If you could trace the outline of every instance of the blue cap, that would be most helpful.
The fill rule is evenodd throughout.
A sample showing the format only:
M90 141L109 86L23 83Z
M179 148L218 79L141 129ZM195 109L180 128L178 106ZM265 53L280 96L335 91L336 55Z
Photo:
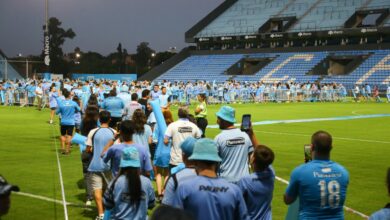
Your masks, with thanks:
M120 166L121 168L128 167L140 167L140 164L139 153L137 149L133 147L127 147L123 150L122 157L120 162Z
M190 156L192 155L194 146L196 141L198 140L191 136L189 137L187 137L180 145L180 147L182 151L185 155L189 157Z
M222 106L218 112L215 114L219 117L224 120L229 122L234 123L236 122L235 115L235 109L229 106Z
M188 158L191 160L200 160L211 161L220 162L223 160L219 157L218 153L217 146L214 141L208 138L203 138L196 141L194 147L192 155Z

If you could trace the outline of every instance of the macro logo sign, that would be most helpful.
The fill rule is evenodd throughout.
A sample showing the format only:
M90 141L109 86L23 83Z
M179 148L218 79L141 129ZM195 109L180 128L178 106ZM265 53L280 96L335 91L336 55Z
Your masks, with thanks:
M300 37L308 37L312 35L312 33L310 32L299 32L298 35Z
M379 31L375 28L363 28L362 30L361 28L361 33L365 34L363 33L370 33Z
M44 62L46 66L50 66L50 60L49 45L50 40L49 37L48 33L45 33L44 40L44 53L45 57L44 58Z
M328 30L328 35L340 35L344 33L343 31L339 30L330 30L329 32Z
M283 36L283 34L271 34L270 37L273 38L282 38Z

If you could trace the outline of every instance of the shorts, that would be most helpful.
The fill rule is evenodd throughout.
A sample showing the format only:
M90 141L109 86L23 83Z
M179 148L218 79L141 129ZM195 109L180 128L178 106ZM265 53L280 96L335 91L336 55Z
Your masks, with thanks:
M63 136L67 135L71 136L73 135L74 125L61 125L60 129L61 131L61 136Z
M50 107L51 110L56 110L58 108L54 107Z
M111 171L107 171L103 172L90 172L90 183L93 191L94 190L102 190L102 189L107 187L110 182L112 178L112 176Z

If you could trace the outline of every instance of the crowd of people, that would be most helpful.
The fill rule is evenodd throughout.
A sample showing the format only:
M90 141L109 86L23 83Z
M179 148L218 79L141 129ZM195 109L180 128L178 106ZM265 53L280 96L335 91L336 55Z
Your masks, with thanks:
M61 153L65 156L70 154L76 135L82 139L80 144L82 168L86 189L86 206L95 201L97 210L97 219L147 219L147 210L155 207L156 203L161 203L150 219L158 219L162 216L180 216L184 219L272 219L271 203L275 184L275 171L272 164L276 156L271 147L259 142L251 127L245 130L235 126L237 116L234 108L224 104L216 114L220 133L212 139L206 138L208 121L207 107L210 97L214 96L208 88L209 83L185 84L164 82L160 85L152 85L148 82L133 82L129 83L87 81L79 82L66 80L62 82L54 81L30 82L29 87L36 85L34 96L43 95L38 99L39 108L45 104L43 94L48 90L48 104L51 110L49 124L55 123L55 114L60 115ZM331 160L332 135L325 131L318 131L311 136L311 159L293 170L284 198L286 204L298 203L299 207L298 219L344 219L343 207L349 182L349 173L342 165ZM239 97L244 93L237 89L256 87L255 97L265 99L265 88L280 87L297 88L295 83L268 85L257 83L247 85L233 82L229 82L218 88L238 91ZM188 105L179 105L177 112L178 120L174 121L170 105L192 99L196 96L197 104L195 108L190 110ZM305 87L312 91L342 87L342 85L329 85L305 84L297 87ZM388 204L386 208L373 215L372 219L381 219L389 213ZM236 94L227 93L227 99L231 101L236 100ZM176 93L175 86L184 88L183 93ZM27 94L27 104L32 104L33 100ZM189 87L197 91L188 93ZM152 186L152 181L156 181L156 189ZM248 90L249 97L254 94ZM258 94L259 87L264 89ZM223 91L221 98L225 100Z
M374 86L372 90L370 85L357 85L349 91L343 84L333 83L312 83L308 82L304 83L288 82L282 83L246 82L240 82L232 80L222 83L198 81L199 82L172 82L164 81L156 83L157 92L159 92L159 86L163 85L166 89L165 94L170 97L170 102L175 102L189 104L196 99L198 94L205 94L207 103L222 103L271 102L301 102L305 101L314 102L329 102L346 101L348 95L353 96L355 101L372 101L381 102L378 86ZM0 82L0 102L4 105L37 105L39 109L47 105L51 86L54 82L57 91L61 84L60 80L20 80L14 81L10 80ZM115 85L119 97L121 92L129 93L136 93L140 97L143 90L149 89L153 92L153 82L146 81L138 82L120 82L101 80L82 81L80 80L65 80L64 83L68 91L73 90L79 95L81 93L90 93L90 87L92 87L93 93L98 93L100 99ZM390 85L388 85L385 93L385 97L390 103ZM130 101L131 97L125 97Z

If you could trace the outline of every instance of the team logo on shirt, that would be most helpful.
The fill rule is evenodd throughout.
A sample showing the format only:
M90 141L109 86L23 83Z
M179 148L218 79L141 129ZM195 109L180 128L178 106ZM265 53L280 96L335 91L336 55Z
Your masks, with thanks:
M122 193L121 196L121 201L124 202L130 203L131 201L131 197L129 193ZM146 200L146 197L145 192L142 192L141 195L141 200Z
M240 137L236 138L227 140L226 144L227 146L231 146L244 145L245 143L245 139L243 137Z
M178 129L179 133L192 133L192 127L179 127Z
M210 186L200 185L199 187L199 191L203 191L218 192L227 192L229 189L229 187L224 187Z

